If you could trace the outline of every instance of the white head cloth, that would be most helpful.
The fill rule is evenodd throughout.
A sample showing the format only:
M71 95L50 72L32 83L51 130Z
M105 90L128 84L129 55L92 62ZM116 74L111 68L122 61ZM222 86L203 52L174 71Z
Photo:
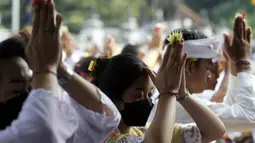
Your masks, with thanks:
M213 58L217 57L220 53L221 48L223 48L224 44L224 40L225 40L223 35L219 35L215 36L203 39L193 40L184 41L184 46L183 51L188 53L188 58L199 58L206 59ZM165 46L163 53L163 55L164 55L167 49Z

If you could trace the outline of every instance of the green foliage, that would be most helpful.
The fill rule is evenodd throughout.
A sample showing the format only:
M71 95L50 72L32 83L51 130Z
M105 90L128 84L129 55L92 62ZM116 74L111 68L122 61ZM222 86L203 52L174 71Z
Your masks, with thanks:
M232 27L233 21L233 19L236 14L237 13L241 13L246 12L247 15L246 18L247 21L250 26L254 26L255 24L255 12L254 10L255 6L251 4L251 1L249 0L223 0L225 1L219 0L191 0L193 1L188 0L184 0L185 3L190 7L197 12L199 12L203 9L206 9L208 12L209 19L214 23L219 24L221 24L221 20L223 19L225 20L228 27ZM252 27L253 30L255 27ZM255 31L252 32L255 33Z
M153 17L155 13L152 8L148 4L148 0L55 0L56 8L58 12L64 14L64 24L68 25L70 31L75 32L79 32L88 16L88 10L91 5L95 5L101 19L105 25L110 25L114 26L118 25L124 21L128 15L128 10L130 9L132 15L138 18L138 20L146 20L149 18ZM254 8L255 6L251 4L250 0L187 0L183 0L184 3L189 7L199 13L202 10L206 9L210 20L214 23L219 24L225 20L227 26L231 27L233 18L237 12L247 12L247 20L250 25L255 26L255 12ZM5 27L10 28L11 24L11 0L0 0L0 12L2 16L2 22ZM24 14L27 6L25 5L24 0L20 0L21 2L21 6L20 10L21 16L21 28L24 24L25 18ZM251 27L254 29L255 27Z
M96 7L97 11L99 14L101 19L104 23L106 25L117 25L123 22L128 15L128 9L130 9L133 16L140 18L140 9L141 7L145 7L145 9L148 9L148 15L150 10L150 9L146 4L146 0L54 0L56 7L57 11L62 14L64 15L64 24L68 25L69 29L73 32L77 32L81 29L83 24L88 16L88 11L90 6L93 5ZM10 28L11 24L11 1L13 0L0 0L0 12L3 17L3 21L2 21L5 27ZM21 0L21 25L24 25L25 18L24 16L26 5L24 5L24 0Z
M99 14L101 19L104 23L106 25L118 25L124 21L128 15L128 9L130 9L133 16L137 17L139 19L141 15L140 14L140 8L142 7L146 9L145 13L148 13L150 16L150 13L149 13L151 9L146 5L147 0L54 0L56 7L57 11L60 13L64 15L64 24L68 25L70 31L75 32L79 32L86 19L88 16L88 11L90 6L93 5L96 7L97 11ZM11 24L11 1L13 0L0 0L0 13L2 14L3 18L3 24L8 28L10 28ZM25 20L24 13L25 13L25 9L24 0L21 0L21 24L23 25Z

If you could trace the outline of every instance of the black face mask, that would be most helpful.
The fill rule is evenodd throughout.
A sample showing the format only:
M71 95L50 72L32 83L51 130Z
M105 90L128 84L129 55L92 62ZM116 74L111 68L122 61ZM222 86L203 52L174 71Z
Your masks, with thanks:
M5 103L0 103L0 130L2 130L6 128L6 127L11 125L12 121L14 121L18 116L21 110L22 106L26 99L29 93L28 92L24 92L19 96L12 99L11 99Z
M147 99L143 100L142 100L131 103L125 103L124 111L123 109L121 112L122 118L124 122L127 126L145 126L151 111L154 105Z

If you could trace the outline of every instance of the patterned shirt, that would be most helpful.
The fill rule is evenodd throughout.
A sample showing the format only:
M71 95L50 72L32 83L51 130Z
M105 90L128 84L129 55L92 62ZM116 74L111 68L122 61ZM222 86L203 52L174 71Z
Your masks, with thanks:
M201 143L202 139L200 132L196 124L192 123L193 124L175 124L172 141L172 143ZM105 141L105 143L143 143L143 142L145 138L145 133L148 128L149 124L148 123L146 127L130 127L129 129L129 133L125 134L121 134L118 129L111 133Z

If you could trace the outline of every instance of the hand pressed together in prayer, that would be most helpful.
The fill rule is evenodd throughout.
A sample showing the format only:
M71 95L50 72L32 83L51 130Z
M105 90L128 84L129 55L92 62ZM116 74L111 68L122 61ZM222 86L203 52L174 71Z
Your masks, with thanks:
M183 48L184 45L183 40L178 40L172 46L169 44L166 54L164 55L164 59L155 79L155 84L159 91L161 93L165 92L178 93L181 85L181 82L183 82L183 74L185 71L185 65L187 57L187 53L186 53L182 55L183 51L182 52Z
M116 48L116 39L113 37L109 35L109 37L108 35L105 41L104 50L104 55L106 55L110 57L114 56L114 55L116 51L115 52Z
M26 55L29 61L30 66L34 72L34 73L39 72L47 72L45 71L56 73L58 67L61 60L61 57L62 51L59 45L59 31L61 24L62 20L62 16L59 14L57 14L56 19L56 23L55 25L55 20L54 13L55 7L52 1L50 0L44 1L46 0L41 0L39 4L35 5L34 6L34 17L32 35L31 39L27 47L26 48Z
M245 19L244 19L240 14L236 16L234 25L233 30L233 36L232 40L228 37L230 36L225 35L225 44L226 44L224 49L226 54L233 63L236 63L240 61L248 61L250 60L252 48L251 47L251 29L247 27Z

